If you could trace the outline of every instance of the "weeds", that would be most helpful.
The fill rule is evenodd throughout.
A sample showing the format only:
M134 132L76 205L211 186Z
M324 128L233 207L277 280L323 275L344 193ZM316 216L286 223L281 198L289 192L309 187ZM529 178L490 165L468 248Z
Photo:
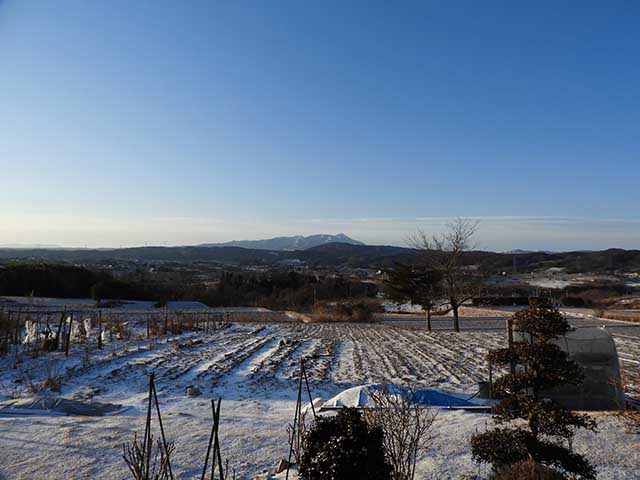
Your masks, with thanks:
M36 372L35 368L25 369L18 367L20 375L18 381L28 393L34 395L47 390L58 392L61 390L63 378L62 372L64 363L50 358L46 358L40 372Z
M149 445L138 439L135 433L134 438L132 442L128 442L123 445L123 458L133 476L133 480L167 480L170 478L169 469L169 459L174 450L174 443L168 442L166 450L161 440L157 439L154 445L154 437L150 434L149 441Z

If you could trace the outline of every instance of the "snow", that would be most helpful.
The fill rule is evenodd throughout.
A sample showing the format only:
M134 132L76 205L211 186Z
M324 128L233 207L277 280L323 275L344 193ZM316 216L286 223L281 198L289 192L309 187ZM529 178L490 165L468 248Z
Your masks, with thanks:
M568 286L572 285L573 282L569 280L555 279L550 278L548 279L533 279L528 282L530 285L542 288L557 289L562 289Z
M288 455L286 425L293 420L300 360L305 358L313 398L329 399L348 388L369 383L388 383L455 392L475 393L477 381L487 379L486 350L504 345L504 319L496 329L480 328L458 333L443 331L429 334L420 329L397 328L381 325L274 323L240 323L208 333L194 332L157 338L151 343L134 335L127 342L115 340L98 351L92 343L86 359L87 345L74 343L68 360L59 351L33 358L25 354L17 364L15 355L0 357L1 397L17 386L14 382L25 370L38 377L54 362L64 379L61 396L72 399L121 404L128 408L124 414L106 417L0 416L0 478L110 479L127 477L127 469L121 457L123 443L144 430L148 375L154 371L166 434L177 446L172 462L177 479L199 478L211 426L210 398L222 397L221 433L222 453L237 470L238 478L251 478ZM490 415L457 411L441 411L434 425L432 450L419 462L417 478L455 478L466 472L478 473L478 466L471 461L468 438L491 423ZM600 479L640 479L640 435L627 433L618 417L598 413L599 433L579 433L575 446L597 465ZM636 362L640 359L640 335L614 335L629 392L640 393ZM196 384L202 391L202 397L185 397L185 387ZM481 321L475 317L469 326Z

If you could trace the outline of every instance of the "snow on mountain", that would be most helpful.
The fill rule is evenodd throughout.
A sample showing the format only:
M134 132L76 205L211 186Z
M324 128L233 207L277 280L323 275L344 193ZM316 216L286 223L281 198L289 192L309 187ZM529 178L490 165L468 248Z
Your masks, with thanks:
M299 250L304 250L326 244L331 243L346 243L354 245L363 245L365 244L353 239L342 233L336 235L326 234L320 234L305 236L300 235L284 237L276 237L269 239L232 241L223 243L203 244L199 246L211 247L230 246L255 249L288 251Z

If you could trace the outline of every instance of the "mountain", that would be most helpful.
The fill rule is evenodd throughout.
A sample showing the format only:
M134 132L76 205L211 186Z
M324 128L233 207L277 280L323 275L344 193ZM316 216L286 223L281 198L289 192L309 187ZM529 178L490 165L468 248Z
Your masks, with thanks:
M556 253L556 252L548 250L530 250L516 249L512 249L514 250L510 250L501 252L501 253L510 254L525 254L540 253L544 253L551 254Z
M336 235L324 234L319 234L307 236L301 236L275 237L270 239L233 241L222 243L204 244L198 246L202 247L238 247L250 249L264 250L285 251L304 250L332 243L340 243L363 246L365 244L355 240L342 233Z

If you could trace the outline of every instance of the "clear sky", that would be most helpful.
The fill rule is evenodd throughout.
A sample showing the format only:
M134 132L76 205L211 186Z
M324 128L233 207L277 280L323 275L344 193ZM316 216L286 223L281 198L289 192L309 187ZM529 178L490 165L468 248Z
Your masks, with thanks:
M185 244L295 234L343 232L369 243L402 244L415 227L438 230L447 217L480 217L480 245L486 249L640 247L640 1L477 2L271 1L84 0L46 1L0 0L0 244L46 244L96 246Z

